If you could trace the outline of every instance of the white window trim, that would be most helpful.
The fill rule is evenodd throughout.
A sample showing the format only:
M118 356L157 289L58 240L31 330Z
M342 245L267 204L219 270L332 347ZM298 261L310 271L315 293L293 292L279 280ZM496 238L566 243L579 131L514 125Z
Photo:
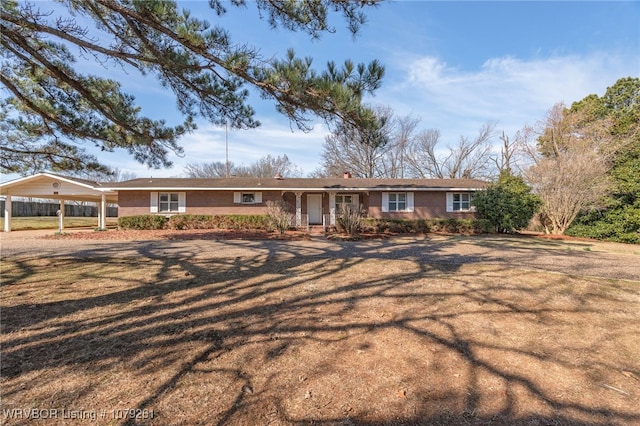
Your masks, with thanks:
M453 213L464 213L475 212L476 210L475 206L471 205L473 198L474 193L468 192L446 192L446 212ZM453 197L454 199L454 194L469 195L469 209L454 210L454 204Z
M382 203L381 207L383 212L401 213L414 212L415 208L414 203L414 192L398 191L392 192L382 192ZM389 194L405 194L405 210L389 210Z
M150 212L155 213L161 213L165 214L176 213L182 213L186 212L186 193L184 192L166 191L168 192L151 192L150 207ZM169 210L161 210L160 205L160 198L162 194L168 194L170 199L171 194L178 194L178 203L177 210L171 210L171 202L169 202Z
M340 214L340 210L338 207L337 197L342 197L346 196L351 197L351 201L349 204L356 210L360 208L359 194L355 193L338 193L336 194L335 194L333 202L334 202L335 211L339 214ZM345 204L343 200L343 202L339 204Z
M150 195L150 212L153 213L157 213L159 210L159 204L158 206L159 200L159 196L158 192L151 192Z
M179 192L178 195L178 212L181 213L185 213L186 211L186 192Z
M178 206L177 204L175 209L172 209L171 206L172 202L171 201L172 195L179 195L175 192L159 192L158 209L159 213L177 213L178 211ZM163 194L167 196L167 201L166 203L167 207L164 211L163 209L163 203L162 198ZM179 196L178 198L178 205L179 203Z

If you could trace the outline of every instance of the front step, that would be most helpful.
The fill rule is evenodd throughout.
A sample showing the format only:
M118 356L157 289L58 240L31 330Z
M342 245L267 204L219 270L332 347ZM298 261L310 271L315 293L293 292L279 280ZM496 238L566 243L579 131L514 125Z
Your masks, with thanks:
M321 225L309 225L307 229L308 229L308 233L311 235L324 235L325 231L324 227Z

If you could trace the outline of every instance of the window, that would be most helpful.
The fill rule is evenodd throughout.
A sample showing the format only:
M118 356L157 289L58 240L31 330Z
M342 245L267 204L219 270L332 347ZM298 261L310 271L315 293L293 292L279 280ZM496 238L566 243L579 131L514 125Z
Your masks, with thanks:
M255 194L253 193L242 193L242 203L245 204L251 204L255 203Z
M159 212L179 212L179 193L159 193Z
M460 212L471 211L472 208L471 203L472 198L471 194L467 193L453 193L452 196L452 210L455 212Z
M388 210L390 212L403 211L407 211L407 193L389 193Z
M335 196L335 205L336 211L339 215L342 212L345 207L345 206L350 205L349 206L353 204L353 199L352 195L341 195L339 194Z
M262 192L234 192L233 197L233 202L237 204L258 204L262 203Z
M382 192L381 197L382 200L381 207L382 212L403 212L410 213L414 212L414 192Z

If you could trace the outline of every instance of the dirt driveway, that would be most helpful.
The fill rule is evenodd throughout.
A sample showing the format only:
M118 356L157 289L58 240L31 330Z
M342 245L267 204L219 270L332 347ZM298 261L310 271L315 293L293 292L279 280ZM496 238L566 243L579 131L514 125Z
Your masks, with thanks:
M287 241L268 239L230 240L217 234L204 231L123 232L116 237L94 239L91 230L71 231L76 234L87 235L93 238L56 238L52 230L37 230L0 233L1 252L3 257L16 256L55 256L65 254L80 258L94 255L95 251L103 247L115 255L130 256L142 250L166 247L216 254L245 249L249 252L296 252L303 256L343 257L372 256L449 264L483 263L504 264L535 270L553 271L572 275L636 280L640 280L640 246L585 240L553 240L523 236L519 237L503 236L446 236L438 235L397 237L389 239L375 239L359 241L330 241L322 237L315 237L307 241ZM242 257L248 253L237 252Z
M0 321L2 326L1 405L2 424L30 424L24 412L50 415L39 424L274 425L433 425L458 424L583 425L640 424L640 246L579 241L555 241L525 237L479 236L417 236L375 240L332 242L322 238L296 241L262 240L225 240L204 232L182 233L180 237L134 236L127 240L44 239L41 234L1 234L2 260Z

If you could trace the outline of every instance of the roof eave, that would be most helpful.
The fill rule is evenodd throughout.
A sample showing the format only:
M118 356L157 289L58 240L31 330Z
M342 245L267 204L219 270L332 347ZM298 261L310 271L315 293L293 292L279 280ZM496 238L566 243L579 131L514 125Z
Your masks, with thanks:
M299 192L316 192L339 191L421 191L475 191L484 189L484 187L413 187L409 186L401 187L396 186L376 187L266 187L262 186L246 187L193 187L159 186L157 187L121 187L101 188L101 189L115 192L122 191L276 191Z

